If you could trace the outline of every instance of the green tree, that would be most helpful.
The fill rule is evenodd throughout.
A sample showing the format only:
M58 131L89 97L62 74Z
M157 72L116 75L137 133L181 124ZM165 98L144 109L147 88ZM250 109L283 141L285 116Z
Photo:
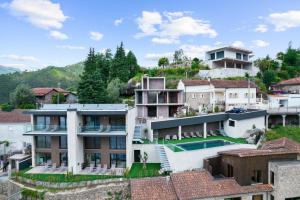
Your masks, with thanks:
M133 77L138 73L139 69L139 65L137 64L137 60L133 52L131 51L129 51L126 57L128 68L129 66L129 72L130 70L129 76L130 74L129 78L132 78Z
M101 68L102 70L100 63L102 63L102 59L101 61L97 57L93 49L90 49L90 51L86 60L84 64L84 69L83 73L80 77L81 79L79 83L78 90L78 94L79 102L82 103L106 103L107 101L106 83L103 80L103 76L101 73Z
M35 96L29 86L24 84L19 84L14 91L10 95L10 102L14 107L19 108L33 108L35 107L35 103L36 101Z
M53 95L52 96L51 100L53 104L55 104L59 103L60 104L65 102L66 100L65 95L62 93L57 93Z
M120 91L123 85L121 82L119 78L118 78L111 80L108 85L107 88L108 97L111 103L119 103L120 101Z
M263 81L267 88L269 88L270 85L276 81L276 75L274 71L272 70L268 70L264 72L263 73Z
M180 50L176 50L174 53L173 58L173 63L176 65L182 64L184 55L184 53L182 49L178 49Z
M200 59L195 57L196 58L193 58L191 66L192 69L199 69L200 63L201 63Z
M123 82L127 82L130 78L130 72L129 67L127 64L126 54L123 45L123 43L121 43L121 44L117 49L111 64L110 73L110 80L112 80L116 78L118 78Z
M158 62L158 66L164 68L169 65L169 59L166 57L161 57Z

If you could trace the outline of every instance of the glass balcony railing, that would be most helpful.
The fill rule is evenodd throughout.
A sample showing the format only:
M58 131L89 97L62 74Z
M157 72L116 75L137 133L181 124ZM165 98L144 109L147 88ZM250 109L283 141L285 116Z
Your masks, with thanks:
M103 125L96 126L82 125L84 126L79 126L79 132L103 132L120 131L125 131L126 129L125 125L111 125L101 126Z
M35 132L33 131L40 132L65 132L67 130L66 126L56 125L30 125L25 127L25 132Z

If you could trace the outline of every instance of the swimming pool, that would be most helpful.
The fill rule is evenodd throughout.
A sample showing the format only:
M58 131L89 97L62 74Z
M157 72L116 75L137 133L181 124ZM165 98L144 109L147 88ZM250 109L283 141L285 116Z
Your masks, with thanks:
M207 141L196 142L180 144L175 145L182 149L187 151L194 150L210 148L224 146L234 144L234 143L224 140L211 140Z

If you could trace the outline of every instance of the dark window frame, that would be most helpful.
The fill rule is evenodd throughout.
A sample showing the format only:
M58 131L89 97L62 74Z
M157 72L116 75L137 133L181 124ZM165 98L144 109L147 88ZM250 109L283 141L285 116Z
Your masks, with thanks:
M233 120L229 120L229 126L234 127L235 127L235 121Z
M67 136L59 136L59 148L62 149L67 149L68 147L68 145ZM65 139L65 140L62 139L66 138Z
M110 136L109 139L109 148L112 149L116 149L125 150L126 148L126 136Z
M51 136L35 136L35 142L36 148L50 149L51 147L52 140Z
M101 138L99 137L84 137L84 148L87 149L101 149Z
M115 161L115 167L119 168L120 167L126 167L126 161L127 158L125 153L119 153L121 154L115 153L111 153L110 156L110 165L111 167L113 162L111 161ZM122 163L125 164L125 166L123 165L122 164ZM113 158L114 157L116 158Z

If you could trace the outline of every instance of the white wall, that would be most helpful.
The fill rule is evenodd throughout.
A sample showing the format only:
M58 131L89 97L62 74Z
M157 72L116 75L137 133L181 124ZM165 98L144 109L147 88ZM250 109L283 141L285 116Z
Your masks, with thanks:
M135 121L136 108L131 108L133 109L129 109L127 114L126 117L126 134L127 132L126 141L126 167L131 167L131 165L134 161L132 146L133 136L134 135Z
M159 155L155 148L156 145L154 144L133 144L132 146L132 150L131 154L133 158L134 154L134 150L139 150L141 151L141 155L145 154L144 153L145 151L148 155L148 161L146 162L151 163L160 163L160 160Z
M230 88L226 89L226 104L243 104L248 103L248 97L245 96L246 93L248 93L248 88ZM250 88L250 102L251 104L255 104L256 102L256 88ZM235 98L230 97L230 94L233 94L236 93L239 95L237 96L239 97Z
M235 127L229 126L229 120L231 120L233 119L231 119L224 121L224 130L226 134L230 137L237 138L245 137L247 130L253 129L253 125L255 125L256 128L261 129L265 129L265 117L264 116L260 117L242 120L234 120L232 121L235 121Z
M280 104L284 106L285 107L300 107L300 94L288 94L284 95L285 94L281 95L270 95L268 96L269 104L270 108L276 108L280 107Z
M6 148L6 153L10 151L19 151L24 149L23 143L30 143L31 145L31 137L25 136L23 136L23 133L25 133L25 130L26 126L30 126L31 123L29 122L27 123L0 123L0 141L9 141L9 147ZM4 153L4 149L2 148L0 148L0 154Z
M178 152L173 152L172 150L165 146L165 150L172 170L174 171L172 172L177 172L195 169L203 168L203 159L213 156L219 155L218 154L218 152L228 150L243 148L248 148L255 149L256 147L255 145L245 144L233 144L235 145L230 145L219 147L197 150Z

